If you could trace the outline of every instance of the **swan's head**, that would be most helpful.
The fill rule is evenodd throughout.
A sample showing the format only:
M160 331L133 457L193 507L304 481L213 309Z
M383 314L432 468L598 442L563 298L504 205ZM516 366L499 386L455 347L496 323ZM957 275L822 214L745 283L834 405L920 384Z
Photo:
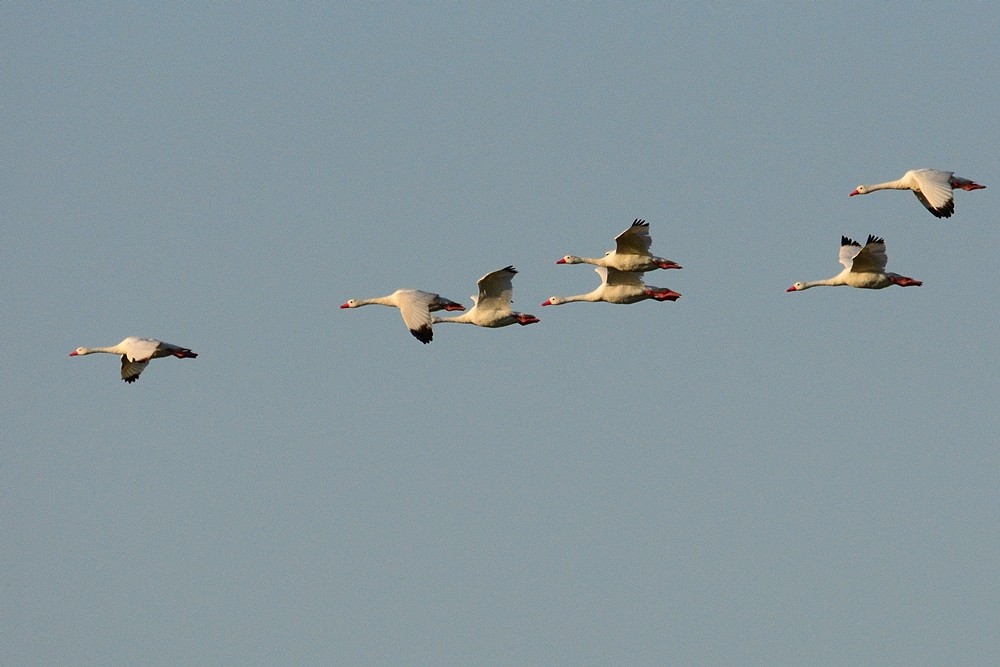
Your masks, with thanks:
M567 255L562 258L556 261L557 264L578 264L582 262L579 257L571 255Z
M800 281L795 283L786 289L786 293L789 292L801 291L807 289L807 285L803 282Z
M869 191L866 186L860 185L848 195L851 196L867 194Z
M558 305L565 303L560 297L553 296L547 300L542 303L541 306L545 306Z
M540 321L538 318L532 315L523 313L514 313L518 324L523 326L526 325L537 323Z
M360 305L357 299L351 299L343 303L340 307L341 309L348 308L354 308Z
M70 357L74 356L83 355L89 354L90 351L84 347L79 347L73 351L69 355Z

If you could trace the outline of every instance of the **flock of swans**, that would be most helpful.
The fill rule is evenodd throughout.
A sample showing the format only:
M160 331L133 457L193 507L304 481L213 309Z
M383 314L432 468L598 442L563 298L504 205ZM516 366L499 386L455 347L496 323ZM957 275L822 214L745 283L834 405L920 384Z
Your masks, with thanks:
M839 259L844 268L839 274L828 279L796 282L785 292L800 291L818 286L847 286L866 289L880 289L895 285L902 286L922 286L921 281L894 273L885 271L887 260L884 239L870 235L864 246L846 236L842 237ZM871 185L859 185L849 196L860 195L886 189L911 190L922 204L937 218L949 218L954 212L953 190L958 189L968 191L986 188L970 180L955 176L953 172L925 168L907 171L900 179Z
M517 324L523 326L539 322L538 317L512 310L513 278L518 272L512 265L486 274L477 281L478 296L472 296L473 306L467 312L463 305L430 292L412 289L400 289L387 296L349 300L339 307L349 309L373 304L394 307L399 310L405 326L416 339L425 344L433 340L433 324L455 323L494 328ZM566 255L555 263L594 265L602 283L591 292L570 296L553 296L542 303L543 307L575 302L604 302L616 304L632 304L643 300L676 301L681 295L671 289L651 286L643 283L643 273L655 270L682 269L676 262L652 255L648 222L638 219L615 238L616 248L597 258ZM842 236L839 261L845 268L834 277L823 280L795 282L786 292L802 291L817 286L846 286L867 289L880 289L895 285L903 287L921 285L922 281L886 271L887 258L884 239L870 235L864 246L846 236ZM900 179L871 185L859 185L849 196L861 195L885 189L911 190L922 204L937 218L949 218L954 212L953 190L973 191L986 187L950 172L932 169L908 170ZM76 348L69 356L103 353L121 355L121 379L133 384L152 359L165 357L196 358L197 354L186 348L149 338L128 337L113 347ZM443 311L466 311L453 317L431 316L431 312Z
M536 316L511 309L513 290L512 280L517 271L512 265L486 274L477 281L479 295L472 297L473 305L469 311L454 317L432 317L430 313L436 310L464 310L463 306L433 293L410 289L400 289L387 296L364 299L351 299L341 305L342 309L375 304L399 308L404 324L413 336L423 343L429 343L433 337L432 325L447 323L462 323L489 328L495 328L518 324L523 326L540 322ZM647 299L674 301L682 295L669 289L649 286L642 282L643 273L656 269L681 269L680 264L650 254L651 240L648 223L637 218L631 226L615 238L616 248L598 259L569 255L557 260L557 264L592 264L601 278L601 284L593 291L583 294L562 297L554 296L543 302L542 307L580 301L628 304Z

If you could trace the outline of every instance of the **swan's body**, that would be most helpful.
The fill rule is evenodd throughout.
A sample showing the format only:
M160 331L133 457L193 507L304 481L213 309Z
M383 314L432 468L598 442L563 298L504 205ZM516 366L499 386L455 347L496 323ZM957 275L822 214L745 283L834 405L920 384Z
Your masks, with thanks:
M127 383L132 383L136 381L151 359L173 356L179 358L196 358L198 355L189 349L152 339L133 337L127 337L117 345L109 347L97 347L93 348L79 347L68 356L81 356L96 353L107 353L121 356L121 378Z
M864 247L846 236L842 237L839 260L845 268L837 275L829 279L813 281L797 282L788 288L786 292L800 291L817 286L847 286L865 289L880 289L895 285L903 287L910 286L921 286L923 282L907 277L885 271L887 261L884 240L870 234Z
M478 280L479 295L471 297L474 303L473 307L459 316L447 318L433 317L433 323L464 323L482 327L495 328L518 324L522 326L539 322L535 316L514 311L511 307L513 290L512 279L517 272L513 265L487 274Z
M430 343L433 337L431 312L442 310L450 311L455 310L460 311L466 309L460 304L443 298L436 294L414 289L400 289L386 296L364 299L350 299L339 308L353 308L369 305L381 305L395 307L399 310L405 325L412 335L424 344Z
M948 218L954 213L953 189L960 189L968 191L982 189L986 187L967 179L955 176L953 172L926 168L908 171L898 180L870 185L859 185L849 196L861 195L880 190L890 189L903 190L911 190L922 204L937 218Z
M615 304L629 304L648 299L653 299L659 301L675 301L682 295L669 289L649 286L642 283L642 273L620 271L614 268L598 266L595 270L601 278L601 285L591 292L579 295L560 297L554 296L542 303L541 306L559 305L571 302L597 302L602 301Z
M643 272L659 269L681 269L680 265L670 260L654 256L650 253L651 239L649 232L649 225L644 220L636 219L631 226L616 237L616 249L608 252L602 258L590 258L567 255L557 261L556 264L576 264L583 263L616 269L620 271Z

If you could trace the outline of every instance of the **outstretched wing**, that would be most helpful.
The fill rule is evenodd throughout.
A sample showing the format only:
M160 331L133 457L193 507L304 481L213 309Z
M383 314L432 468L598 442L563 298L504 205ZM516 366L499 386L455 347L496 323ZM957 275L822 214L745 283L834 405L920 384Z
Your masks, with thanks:
M855 255L851 269L852 273L883 273L887 263L884 239L869 235L866 245Z
M649 231L649 225L644 220L636 219L631 226L616 237L616 254L648 255L651 244L651 239Z
M130 360L127 355L123 354L121 358L121 378L127 383L132 383L136 381L141 373L148 364L148 359L142 360Z
M912 190L920 202L934 215L939 218L948 218L954 213L954 203L951 179L954 173L932 169L918 169L909 173L919 188Z
M851 269L855 258L861 251L861 246L858 242L854 241L848 237L842 235L842 241L840 249L839 261L846 269Z
M429 343L433 338L430 304L437 298L436 294L426 292L418 290L405 290L398 294L398 307L405 325L412 335L424 344Z
M479 297L477 304L479 308L509 309L512 302L512 295L513 291L512 280L517 271L513 266L508 266L502 269L488 273L477 281L479 289Z

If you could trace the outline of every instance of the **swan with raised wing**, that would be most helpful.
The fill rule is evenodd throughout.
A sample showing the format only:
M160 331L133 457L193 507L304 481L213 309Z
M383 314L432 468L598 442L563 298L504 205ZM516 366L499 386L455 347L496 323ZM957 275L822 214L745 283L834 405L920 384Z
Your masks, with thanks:
M489 273L477 281L479 295L471 297L474 303L473 307L461 315L447 318L433 317L433 323L462 323L489 328L495 328L518 324L523 326L539 322L538 317L515 311L511 308L513 288L512 280L517 271L512 265Z
M845 268L834 277L822 280L797 282L787 288L786 292L802 291L817 286L846 286L865 289L882 289L893 285L904 286L922 286L921 281L890 272L885 271L887 260L884 239L870 235L865 246L843 235L839 257L839 261Z
M615 238L616 250L608 251L602 258L590 258L567 255L555 262L559 264L577 264L582 263L613 268L620 271L643 272L659 269L681 269L680 265L670 260L654 256L650 253L651 241L648 222L637 218L631 226Z

